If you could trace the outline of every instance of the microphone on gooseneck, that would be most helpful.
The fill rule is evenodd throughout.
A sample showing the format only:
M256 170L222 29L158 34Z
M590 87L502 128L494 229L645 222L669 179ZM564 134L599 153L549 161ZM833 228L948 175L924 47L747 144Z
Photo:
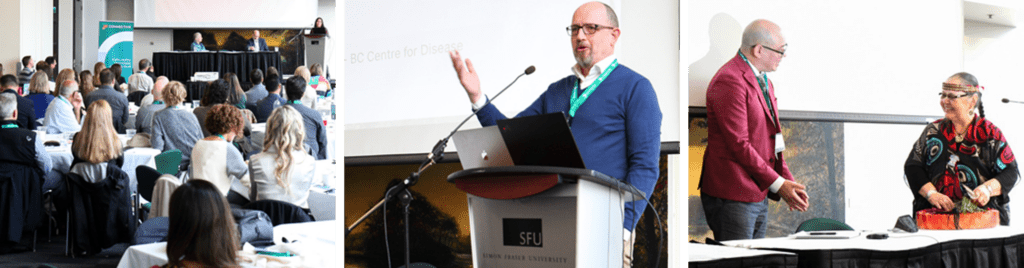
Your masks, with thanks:
M466 118L446 137L440 140L439 141L428 155L425 163L435 162L440 161L443 157L444 150L450 138L471 118L476 115L481 110L476 110ZM521 76L532 74L536 70L535 66L530 65L524 72L520 74L509 84L492 98L488 99L486 103L483 106L485 107L493 101L518 80Z
M1003 98L1002 101L1004 103L1011 103L1024 104L1024 101L1019 101L1011 100L1007 98Z

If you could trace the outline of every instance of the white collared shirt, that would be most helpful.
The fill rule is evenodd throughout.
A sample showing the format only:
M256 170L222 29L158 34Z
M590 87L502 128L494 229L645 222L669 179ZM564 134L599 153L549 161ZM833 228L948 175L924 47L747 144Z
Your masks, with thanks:
M591 68L587 76L583 76L578 64L574 64L571 68L571 70L575 76L580 80L579 88L586 88L592 84L601 74L605 70L611 65L611 63L617 59L616 55L613 54L595 64ZM472 106L474 111L481 109L488 100L486 93L483 98L478 99Z
M780 176L769 186L769 190L773 193L777 193L785 181L786 180L782 177ZM753 71L754 71L755 75L755 79L760 79L764 74L765 73L760 71L748 60L746 61ZM767 84L769 82L765 81L763 83Z

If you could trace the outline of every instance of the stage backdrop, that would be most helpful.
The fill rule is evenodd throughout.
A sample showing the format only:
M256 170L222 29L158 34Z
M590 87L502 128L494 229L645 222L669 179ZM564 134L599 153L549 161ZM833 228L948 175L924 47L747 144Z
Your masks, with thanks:
M122 71L120 75L127 79L132 73L134 69L133 64L133 22L99 21L99 32L98 61L103 62L108 68L114 64L120 64Z

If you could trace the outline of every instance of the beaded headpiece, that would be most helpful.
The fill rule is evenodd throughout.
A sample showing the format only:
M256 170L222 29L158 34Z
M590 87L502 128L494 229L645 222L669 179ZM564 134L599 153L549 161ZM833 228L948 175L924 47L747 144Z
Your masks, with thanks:
M984 90L984 87L980 86L974 86L958 84L949 83L943 82L943 90L946 91L958 91L970 93L980 92L980 91Z

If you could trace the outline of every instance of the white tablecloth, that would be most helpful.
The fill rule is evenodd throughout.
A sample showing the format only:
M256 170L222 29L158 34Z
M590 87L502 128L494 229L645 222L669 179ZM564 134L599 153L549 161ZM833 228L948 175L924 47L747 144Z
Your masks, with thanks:
M689 262L703 262L734 258L753 257L757 256L776 255L789 255L796 256L796 254L787 252L766 250L762 250L742 248L724 246L708 245L704 244L688 243Z
M121 169L127 173L130 179L130 185L131 189L137 189L137 178L135 170L139 165L144 165L156 168L154 157L162 152L158 150L150 148L133 148L124 152L124 162ZM73 158L70 145L60 147L47 147L46 149L52 161L54 170L66 173L70 171L71 165Z
M936 244L956 240L988 239L995 238L1006 238L1024 233L1024 229L1005 226L999 226L989 229L965 230L921 230L916 233L894 233L886 231L858 231L861 235L848 239L797 239L792 235L786 237L727 241L721 243L737 247L760 249L815 250L860 249L882 251L900 251L925 247ZM878 240L867 239L867 235L873 233L887 233L890 238Z
M296 249L297 255L304 258L304 267L336 267L338 259L336 249L336 234L337 226L335 221L319 221L315 222L292 224L284 224L274 227L274 242L280 244L283 237L290 241L295 241L290 247ZM131 246L126 250L117 267L121 268L136 267L146 268L167 263L166 242Z

